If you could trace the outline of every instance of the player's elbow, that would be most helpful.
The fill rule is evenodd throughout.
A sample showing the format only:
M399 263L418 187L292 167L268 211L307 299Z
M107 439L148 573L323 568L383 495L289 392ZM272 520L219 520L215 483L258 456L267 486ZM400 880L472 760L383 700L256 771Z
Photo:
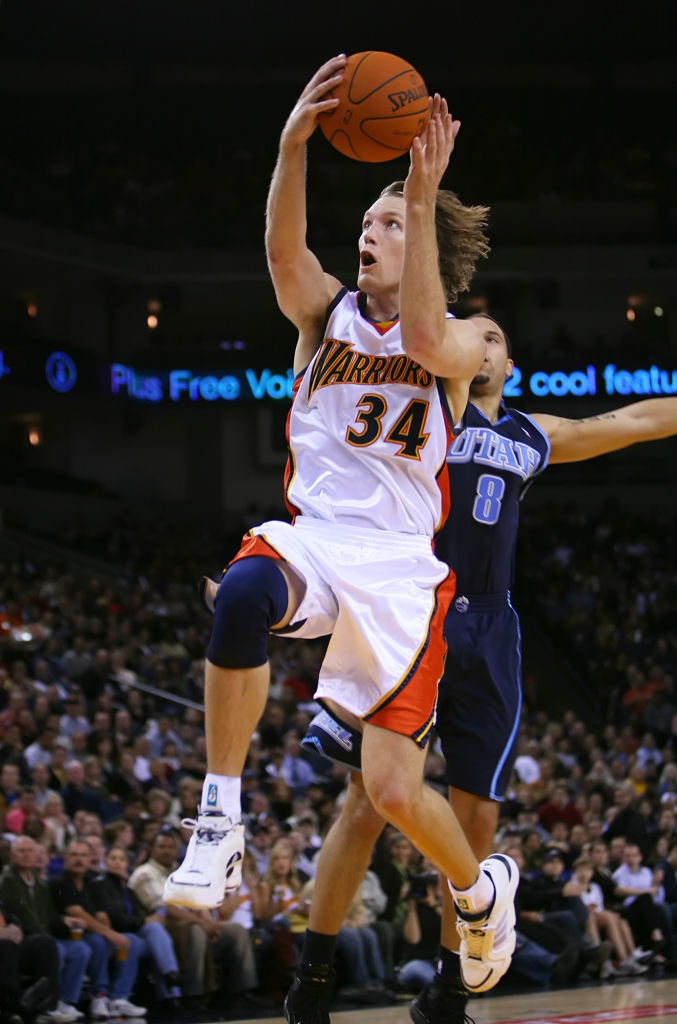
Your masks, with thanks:
M296 309L300 292L296 264L291 260L284 258L280 255L272 255L268 253L268 267L278 306L282 313L294 322L298 319Z
M305 248L305 230L300 229L297 225L290 226L279 222L275 219L267 218L266 223L264 237L265 248L268 265L272 272L274 267L282 272L288 271L298 263Z
M434 353L435 347L428 332L421 330L411 330L406 332L402 331L402 339L404 351L411 359L424 365L426 364Z
M451 379L470 379L477 373L483 362L486 348L483 335L474 323L452 319L446 317L442 320L421 318L402 322L402 337L404 350L409 357L436 375Z
M265 249L268 267L271 274L274 279L276 274L282 275L291 271L294 261L290 248L278 239L273 232L266 231L265 240Z
M436 324L421 321L402 325L402 340L403 348L407 356L431 372L437 374L439 370L440 359L443 355L445 346L444 329L440 330Z

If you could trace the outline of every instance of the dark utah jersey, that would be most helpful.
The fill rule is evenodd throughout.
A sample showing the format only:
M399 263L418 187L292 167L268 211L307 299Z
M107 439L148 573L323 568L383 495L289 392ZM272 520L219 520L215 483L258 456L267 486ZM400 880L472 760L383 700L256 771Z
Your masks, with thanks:
M456 573L456 594L488 594L504 592L512 587L519 512L518 503L533 478L546 467L550 451L550 441L540 427L526 414L501 404L498 420L492 424L477 407L469 403L463 416L462 429L451 445L447 457L451 500L450 513L435 542L435 554L450 565Z

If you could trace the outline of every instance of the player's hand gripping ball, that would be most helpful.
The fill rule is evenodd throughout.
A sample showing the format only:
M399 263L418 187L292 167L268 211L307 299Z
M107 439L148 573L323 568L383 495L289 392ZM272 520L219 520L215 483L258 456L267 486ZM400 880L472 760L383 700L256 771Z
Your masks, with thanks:
M334 109L319 116L319 124L328 141L344 155L361 162L384 162L404 155L409 151L413 138L423 130L429 118L428 92L422 77L407 61L390 53L379 51L367 51L348 56L342 82L328 94L339 98L339 103Z

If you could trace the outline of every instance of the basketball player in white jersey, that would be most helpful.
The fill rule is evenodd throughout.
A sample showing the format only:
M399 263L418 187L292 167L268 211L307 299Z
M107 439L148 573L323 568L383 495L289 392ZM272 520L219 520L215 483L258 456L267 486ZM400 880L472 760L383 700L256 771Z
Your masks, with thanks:
M166 881L166 901L193 907L213 907L240 882L243 836L240 820L240 780L250 740L266 701L269 677L265 642L269 633L302 637L331 636L315 695L329 707L362 722L362 770L365 789L377 812L407 835L449 880L463 932L460 963L476 990L491 988L508 968L514 945L514 894L519 874L511 858L495 854L478 863L449 803L422 782L425 746L433 720L445 649L441 625L453 594L453 573L432 554L432 539L446 517L449 499L445 458L454 428L466 406L469 384L484 359L484 339L477 323L452 319L446 308L468 284L478 258L486 253L485 209L463 207L453 194L438 191L460 126L438 94L431 101L431 119L411 148L409 173L401 188L387 188L365 213L359 243L358 292L350 292L324 270L306 243L306 145L322 113L337 104L330 92L342 79L345 55L326 62L307 84L284 126L268 198L266 240L268 263L280 309L298 329L293 403L288 422L289 460L284 485L293 523L267 522L251 531L223 576L214 604L214 622L206 663L205 693L208 769L197 819L184 862ZM303 991L285 1006L289 1022L302 1021ZM312 961L327 964L319 934ZM311 961L305 980L310 987L326 979L314 978Z

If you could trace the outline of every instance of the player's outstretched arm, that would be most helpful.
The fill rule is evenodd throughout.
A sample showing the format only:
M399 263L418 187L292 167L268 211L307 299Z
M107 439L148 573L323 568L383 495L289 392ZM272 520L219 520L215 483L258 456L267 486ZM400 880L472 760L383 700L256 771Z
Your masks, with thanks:
M289 116L281 134L277 161L271 182L267 203L265 240L268 265L281 311L299 328L325 314L327 305L340 286L337 281L325 275L319 261L307 247L306 188L306 144L316 127L319 114L334 107L338 100L326 94L340 82L346 55L339 55L324 63L306 85Z
M452 119L445 99L436 94L431 99L430 117L423 132L413 140L410 152L410 167L404 187L405 207L404 255L400 287L400 321L404 348L408 355L434 374L444 378L471 378L479 368L483 359L484 345L480 331L474 323L447 319L447 301L439 271L438 252L435 223L435 206L438 188L448 164L461 123Z
M677 433L677 398L660 398L643 400L600 415L581 419L569 419L543 414L531 414L533 418L549 437L551 444L550 463L579 461L624 448L635 443L668 437Z

